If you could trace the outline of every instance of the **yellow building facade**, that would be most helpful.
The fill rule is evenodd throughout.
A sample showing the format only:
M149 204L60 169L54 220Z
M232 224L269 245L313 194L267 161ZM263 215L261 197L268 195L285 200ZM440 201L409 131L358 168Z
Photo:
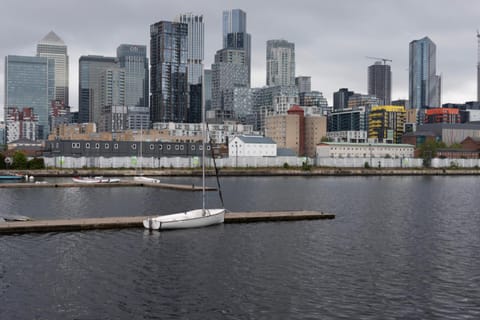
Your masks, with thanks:
M386 106L377 106L372 108L368 117L369 120L368 139L377 139L377 141L385 143L401 143L401 139L403 134L405 121L406 121L406 109L402 106L393 106L390 105Z

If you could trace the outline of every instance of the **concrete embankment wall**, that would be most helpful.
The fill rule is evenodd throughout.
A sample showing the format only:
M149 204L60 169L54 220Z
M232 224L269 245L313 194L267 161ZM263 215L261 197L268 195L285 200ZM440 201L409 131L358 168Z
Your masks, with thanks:
M405 168L373 168L369 169L361 168L323 168L313 167L308 170L303 170L300 168L285 169L281 168L221 168L219 171L220 176L224 177L233 176L406 176L437 175L480 175L480 169L473 169L461 168L457 169L437 168L417 168L413 169ZM125 177L138 175L137 170L123 169L96 169L59 169L37 170L23 170L18 173L31 175L37 177L57 177L86 176L96 176L101 175L107 177ZM144 175L160 177L169 176L201 177L202 173L200 169L157 169L143 170ZM209 169L205 172L209 176L214 176L216 171ZM4 170L0 170L0 175L11 173L11 171Z

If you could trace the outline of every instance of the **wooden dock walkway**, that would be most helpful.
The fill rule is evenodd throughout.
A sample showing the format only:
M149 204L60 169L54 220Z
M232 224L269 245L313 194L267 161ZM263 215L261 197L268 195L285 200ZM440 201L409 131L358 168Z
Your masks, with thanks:
M66 182L58 183L32 183L28 182L18 183L0 183L0 189L5 188L75 188L79 187L84 188L89 187L93 188L118 187L147 187L169 189L183 191L202 191L202 186L198 185L188 184L190 185L180 184L158 183L153 183L133 181L122 181L114 183L89 183L91 184L83 183ZM205 190L208 191L214 191L218 189L212 187L206 187Z
M5 234L16 234L38 232L60 232L109 229L136 228L143 228L142 222L147 216L139 216L137 217L120 217L98 218L69 219L41 220L6 222L0 223L0 235ZM239 223L260 222L283 221L325 219L334 219L336 215L313 211L283 211L281 212L246 212L232 213L230 212L226 214L224 223Z

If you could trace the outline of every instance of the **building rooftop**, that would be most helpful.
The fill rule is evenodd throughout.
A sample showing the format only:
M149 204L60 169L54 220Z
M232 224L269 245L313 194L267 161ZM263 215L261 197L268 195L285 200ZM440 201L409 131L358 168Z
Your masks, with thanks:
M281 148L277 149L277 156L295 156L296 158L297 154L292 149L286 148Z
M40 44L59 45L64 46L65 44L61 38L53 31L51 31L41 40L40 40L39 44Z
M480 137L470 137L470 136L464 139L465 140L470 139L475 142L478 143L480 143Z
M249 136L241 135L236 137L240 138L239 139L245 143L264 144L276 144L271 138L260 136Z
M304 112L304 111L301 107L297 105L294 105L287 111L291 112L295 111L300 112Z
M432 131L416 131L414 132L410 132L403 134L403 137L418 136L431 136L435 137L437 135Z
M340 146L367 147L371 146L376 147L414 147L413 145L407 144L398 144L378 143L358 143L338 142L323 142L317 145L327 145Z

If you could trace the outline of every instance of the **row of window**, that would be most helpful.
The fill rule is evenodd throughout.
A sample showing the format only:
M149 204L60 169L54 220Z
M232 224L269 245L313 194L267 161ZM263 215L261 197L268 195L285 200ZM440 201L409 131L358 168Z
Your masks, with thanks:
M80 149L82 145L78 142L73 142L72 145L72 149ZM175 145L174 148L177 151L182 151L185 149L185 145ZM114 143L112 148L117 151L119 147L118 143ZM85 142L85 149L91 149L91 145L88 141L86 144ZM100 149L100 143L95 143L94 145L94 149ZM149 144L149 149L153 151L155 149L155 145L153 144ZM110 149L110 145L109 143L105 143L104 145L104 149ZM171 149L172 151L172 145L168 144L166 146L166 150L170 151ZM137 144L132 144L131 146L132 150L136 150L137 148ZM191 150L194 151L196 150L196 145L192 144L191 146ZM163 144L159 144L158 146L158 150L163 150ZM198 150L202 151L202 147L201 144L198 148ZM206 150L210 150L210 146L208 145L207 144ZM58 145L57 143L57 147L58 149Z
M397 148L393 149L387 148L370 148L369 146L368 150L371 151L393 151L391 152L400 151L409 151L409 149L405 148ZM353 147L333 147L332 150L343 150L341 151L350 150L364 151L366 150L365 148Z
M361 155L357 154L330 154L330 157L333 158L342 158L346 157L347 158L368 158L366 157L373 158L384 158L390 156L391 159L394 156L387 154L383 155L373 155L370 157L366 154ZM394 157L396 158L401 157L407 157L411 156L406 154L403 154L399 155L395 155Z

